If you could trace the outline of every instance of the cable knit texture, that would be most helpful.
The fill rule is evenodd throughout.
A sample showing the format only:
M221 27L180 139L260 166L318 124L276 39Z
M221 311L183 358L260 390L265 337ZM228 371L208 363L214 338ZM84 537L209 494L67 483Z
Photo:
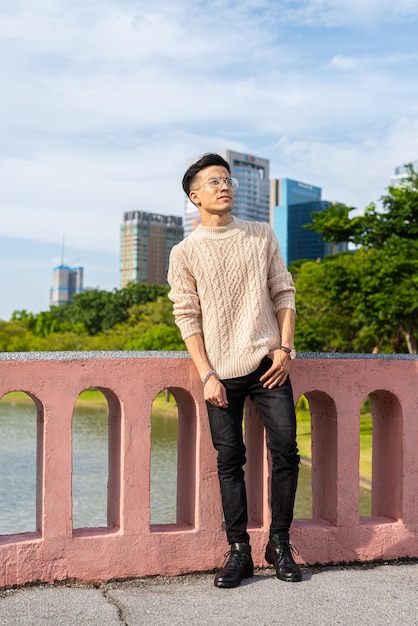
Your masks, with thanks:
M219 227L205 227L201 225L190 235L171 250L168 280L171 289L168 297L173 301L175 319L184 339L199 332L203 334L205 348L210 365L220 379L234 378L248 374L257 368L262 358L272 350L280 346L280 337L275 311L285 308L295 309L295 288L292 278L285 265L274 233L267 223L249 222L234 218L228 225Z

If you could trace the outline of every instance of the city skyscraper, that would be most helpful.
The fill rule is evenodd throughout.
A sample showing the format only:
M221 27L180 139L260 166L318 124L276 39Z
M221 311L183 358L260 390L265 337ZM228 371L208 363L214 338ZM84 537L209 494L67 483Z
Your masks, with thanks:
M293 261L300 259L321 259L325 256L348 250L347 243L336 244L329 244L323 241L321 235L304 227L305 224L313 223L312 213L322 211L329 207L332 203L321 199L322 192L321 188L286 178L281 179L271 179L270 184L270 194L271 224L278 240L285 263L288 265Z
M395 167L395 174L391 177L390 182L390 186L396 186L405 179L408 173L407 166L405 163L404 165ZM418 161L416 161L411 163L414 170L416 173L418 170Z
M72 268L62 264L54 268L53 273L53 284L50 297L50 304L53 306L57 306L71 302L74 295L84 291L83 282L83 267L78 267Z
M231 175L239 180L239 188L235 192L234 208L233 215L238 218L249 220L270 222L269 191L269 160L255 156L230 150L221 150L216 152L229 163L231 170ZM189 235L200 223L200 216L196 207L187 198L185 208L184 231L185 236ZM201 157L195 157L187 161L188 167Z
M125 287L129 282L137 282L164 285L166 280L170 252L173 246L183 239L182 217L163 215L141 211L130 211L123 214L123 222L121 226L121 263L120 267L121 279L121 286Z

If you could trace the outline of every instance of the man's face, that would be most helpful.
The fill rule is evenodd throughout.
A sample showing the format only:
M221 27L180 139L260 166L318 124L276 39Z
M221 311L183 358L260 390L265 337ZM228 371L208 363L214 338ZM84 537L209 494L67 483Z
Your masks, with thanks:
M230 212L233 208L234 196L234 189L225 181L230 178L230 174L227 169L221 166L210 166L200 171L195 177L192 182L189 196L191 201L198 206L199 210L211 215L223 215ZM213 184L214 179L222 179L218 185Z

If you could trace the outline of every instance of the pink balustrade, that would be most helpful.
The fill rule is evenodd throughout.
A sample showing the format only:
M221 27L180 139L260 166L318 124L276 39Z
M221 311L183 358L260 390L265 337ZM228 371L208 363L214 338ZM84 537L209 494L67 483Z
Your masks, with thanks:
M188 572L213 570L222 564L226 545L214 455L200 381L188 356L181 353L87 353L0 354L0 396L17 389L31 395L37 407L37 532L0 536L0 588L37 581L51 582L65 579L102 580L153 575L170 576ZM380 356L309 354L294 361L292 377L295 399L305 394L310 404L312 435L312 519L293 521L290 540L299 548L299 562L307 564L418 557L418 393L418 358ZM72 521L72 413L80 392L94 387L104 392L109 408L108 527L74 529ZM169 388L177 401L179 422L178 451L177 524L150 525L151 408L156 394ZM262 567L270 520L267 483L269 467L263 429L254 407L248 402L245 428L248 457L246 473L248 487L251 540L255 564ZM373 469L371 518L359 517L359 414L366 396L371 398L373 417Z

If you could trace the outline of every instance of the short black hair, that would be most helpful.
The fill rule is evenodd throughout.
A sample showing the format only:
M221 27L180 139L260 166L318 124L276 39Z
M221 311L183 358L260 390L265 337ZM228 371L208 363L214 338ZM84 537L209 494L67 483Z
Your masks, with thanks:
M202 170L208 167L213 166L221 166L226 168L230 174L230 166L228 162L219 155L214 153L206 153L197 161L189 167L184 175L182 182L183 189L186 195L189 196L191 183L195 176Z

